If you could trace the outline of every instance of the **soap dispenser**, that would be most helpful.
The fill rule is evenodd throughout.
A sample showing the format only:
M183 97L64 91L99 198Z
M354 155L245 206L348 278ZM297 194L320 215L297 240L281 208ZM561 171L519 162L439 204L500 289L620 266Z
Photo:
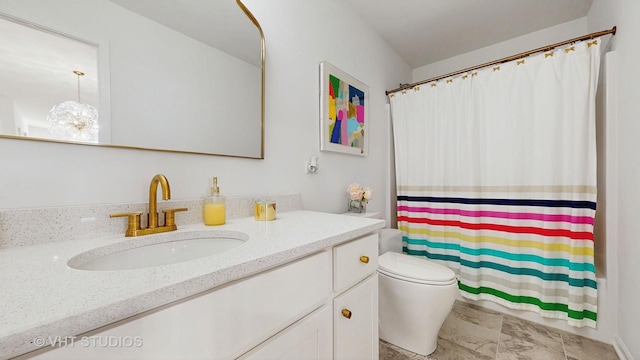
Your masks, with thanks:
M213 177L213 181L212 185L210 189L210 195L204 198L203 212L205 225L211 226L214 225L220 225L225 224L226 220L226 207L225 200L224 196L220 195L220 190L217 181L217 177Z

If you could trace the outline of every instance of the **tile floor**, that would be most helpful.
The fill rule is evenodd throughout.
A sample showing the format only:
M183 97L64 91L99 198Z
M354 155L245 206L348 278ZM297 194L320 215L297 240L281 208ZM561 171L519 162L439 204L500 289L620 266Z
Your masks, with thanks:
M463 302L457 302L440 331L438 341L438 347L434 353L428 356L421 356L380 340L380 360L501 360L617 360L618 358L612 346L610 345L524 320Z

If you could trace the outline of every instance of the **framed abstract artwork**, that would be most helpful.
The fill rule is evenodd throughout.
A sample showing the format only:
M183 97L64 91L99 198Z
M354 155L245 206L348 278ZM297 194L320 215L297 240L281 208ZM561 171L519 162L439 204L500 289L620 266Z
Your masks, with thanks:
M320 118L321 150L338 152L363 156L368 155L368 115L369 87L356 79L333 66L327 62L321 62L320 67Z

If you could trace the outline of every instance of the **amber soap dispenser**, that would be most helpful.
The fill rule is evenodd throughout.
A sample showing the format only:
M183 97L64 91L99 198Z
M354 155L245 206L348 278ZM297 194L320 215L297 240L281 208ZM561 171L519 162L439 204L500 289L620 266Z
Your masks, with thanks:
M213 177L213 182L210 191L210 195L204 198L203 212L205 225L212 226L225 224L226 220L226 205L224 196L220 195L220 189L218 185L217 177Z

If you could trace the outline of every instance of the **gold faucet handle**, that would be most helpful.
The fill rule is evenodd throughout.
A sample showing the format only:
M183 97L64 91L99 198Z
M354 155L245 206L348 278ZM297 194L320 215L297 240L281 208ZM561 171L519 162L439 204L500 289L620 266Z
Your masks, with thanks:
M138 231L141 229L141 218L142 212L133 212L129 213L120 213L110 214L110 218L121 217L128 217L128 227L125 233L126 237L136 236Z
M188 211L188 208L176 208L174 209L169 209L163 210L161 211L165 214L164 217L165 217L164 226L176 226L175 221L175 213L178 212L184 211Z

